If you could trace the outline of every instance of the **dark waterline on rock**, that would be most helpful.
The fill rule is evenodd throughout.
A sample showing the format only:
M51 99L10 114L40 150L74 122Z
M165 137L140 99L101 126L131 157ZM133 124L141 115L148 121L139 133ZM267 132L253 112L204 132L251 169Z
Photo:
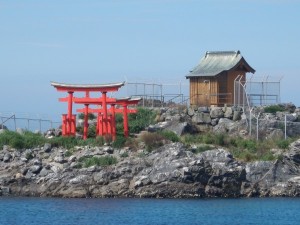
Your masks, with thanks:
M235 199L139 199L71 199L49 198L16 198L2 197L0 200L0 224L81 224L186 224L199 224L204 225L213 224L236 225L240 224L271 225L277 224L292 225L299 224L300 208L300 198L267 198Z

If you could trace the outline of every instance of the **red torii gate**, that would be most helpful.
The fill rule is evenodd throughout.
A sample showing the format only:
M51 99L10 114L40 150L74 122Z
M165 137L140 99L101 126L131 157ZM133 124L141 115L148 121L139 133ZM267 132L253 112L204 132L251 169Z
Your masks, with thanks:
M128 122L128 113L135 113L138 111L135 109L127 109L128 105L136 105L142 99L140 98L128 98L112 99L111 101L107 101L107 105L108 104L112 106L106 111L110 114L106 121L105 120L103 114L104 110L103 108L93 109L88 107L87 103L92 104L100 105L99 101L96 99L86 102L82 99L77 98L73 101L76 103L81 103L85 104L85 108L81 109L78 109L77 112L82 112L85 114L84 131L84 139L87 135L87 129L88 123L86 118L87 118L88 113L96 113L98 114L97 121L97 135L102 136L106 134L111 134L114 141L116 137L116 135L115 114L118 113L124 114L123 115L124 137L128 137L129 135ZM122 109L114 107L117 105L124 107Z
M88 84L84 85L74 84L68 84L55 82L51 82L51 85L55 87L59 91L68 93L68 97L60 98L59 101L64 102L68 102L68 114L63 114L63 119L62 130L63 136L74 136L76 132L76 115L72 115L72 103L77 99L82 99L82 101L86 100L85 107L88 108L89 102L92 98L89 97L90 92L101 92L102 96L97 100L101 103L103 110L103 118L104 124L107 124L108 112L107 111L107 100L112 101L114 100L107 97L107 92L113 92L117 91L120 87L124 86L125 82L120 83L102 84ZM72 93L77 92L86 92L86 98L74 98ZM85 123L85 128L87 133L87 127ZM107 125L105 127L107 134ZM87 122L87 117L86 120Z

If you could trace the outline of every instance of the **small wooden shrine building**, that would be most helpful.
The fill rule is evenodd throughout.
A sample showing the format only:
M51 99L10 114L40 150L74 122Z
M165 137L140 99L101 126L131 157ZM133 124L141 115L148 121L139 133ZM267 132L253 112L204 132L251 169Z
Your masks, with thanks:
M246 61L241 55L240 51L208 51L197 66L190 71L190 73L185 77L190 80L190 105L199 106L208 106L215 105L217 106L232 105L234 100L234 83L238 76L241 81L246 81L246 73L250 72L255 74L255 71Z

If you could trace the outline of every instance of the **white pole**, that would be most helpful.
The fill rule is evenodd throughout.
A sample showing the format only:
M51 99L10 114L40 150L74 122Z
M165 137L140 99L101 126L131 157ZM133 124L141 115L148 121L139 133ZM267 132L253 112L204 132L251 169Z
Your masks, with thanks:
M287 115L285 113L285 141L287 138Z
M252 109L254 108L250 109L250 114L249 123L250 121L249 127L249 131L250 137L251 139L252 131L252 118L251 120L252 116Z

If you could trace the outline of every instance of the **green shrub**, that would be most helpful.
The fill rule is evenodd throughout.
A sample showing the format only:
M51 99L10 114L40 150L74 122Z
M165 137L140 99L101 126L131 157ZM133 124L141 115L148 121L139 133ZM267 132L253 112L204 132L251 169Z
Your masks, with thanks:
M125 158L129 156L128 152L125 152L121 154L120 153L120 157Z
M153 123L155 118L155 114L152 110L145 108L138 108L136 114L129 114L128 118L129 124L129 129L130 133L138 133L143 130L148 126Z
M195 154L201 153L209 150L211 150L214 148L212 146L204 144L205 145L201 145L196 148L197 149L192 149L191 151Z
M137 139L129 137L126 139L126 141L124 145L126 147L128 147L132 150L137 150L139 146L139 144L137 140Z
M111 156L107 156L99 157L94 156L92 157L82 157L77 161L80 162L85 168L96 165L97 166L107 166L112 165L117 163L117 159L116 158Z
M183 139L183 142L187 144L200 143L201 141L201 139L199 135L185 134L187 135L184 135L182 139Z
M96 126L92 125L94 126L89 126L88 129L87 137L90 138L95 138L96 136Z
M148 151L150 151L155 148L162 146L164 143L164 138L161 134L157 133L144 133L141 137L141 139L145 144Z
M209 144L213 144L214 142L214 138L212 134L211 133L207 133L202 135L201 136L202 143Z
M246 149L255 152L253 151L257 150L257 145L256 141L250 139L246 139L238 138L236 141L237 147L240 148Z
M67 150L64 154L65 157L71 157L69 156L73 155L74 152L71 150Z
M120 148L124 147L124 146L126 142L126 138L122 135L117 135L116 140L112 142L112 147L116 148Z
M290 141L291 140L277 140L276 143L277 147L278 147L282 149L287 149L289 147Z
M164 138L173 142L180 142L180 139L177 134L171 131L165 130L164 131L158 132L158 133L164 137Z
M225 139L226 138L225 134L216 134L214 137L214 144L221 146L224 146L226 142Z
M46 142L46 140L41 134L37 134L27 131L22 135L24 138L24 148L31 148L36 147L42 145Z
M74 147L75 146L79 145L80 141L81 140L74 137L66 137L60 136L62 137L56 137L52 139L51 139L48 141L52 144L51 145L58 147L59 146L69 149Z
M285 110L283 106L279 105L269 105L271 106L267 106L264 108L264 112L267 113L273 113L273 114L277 112L281 112Z

